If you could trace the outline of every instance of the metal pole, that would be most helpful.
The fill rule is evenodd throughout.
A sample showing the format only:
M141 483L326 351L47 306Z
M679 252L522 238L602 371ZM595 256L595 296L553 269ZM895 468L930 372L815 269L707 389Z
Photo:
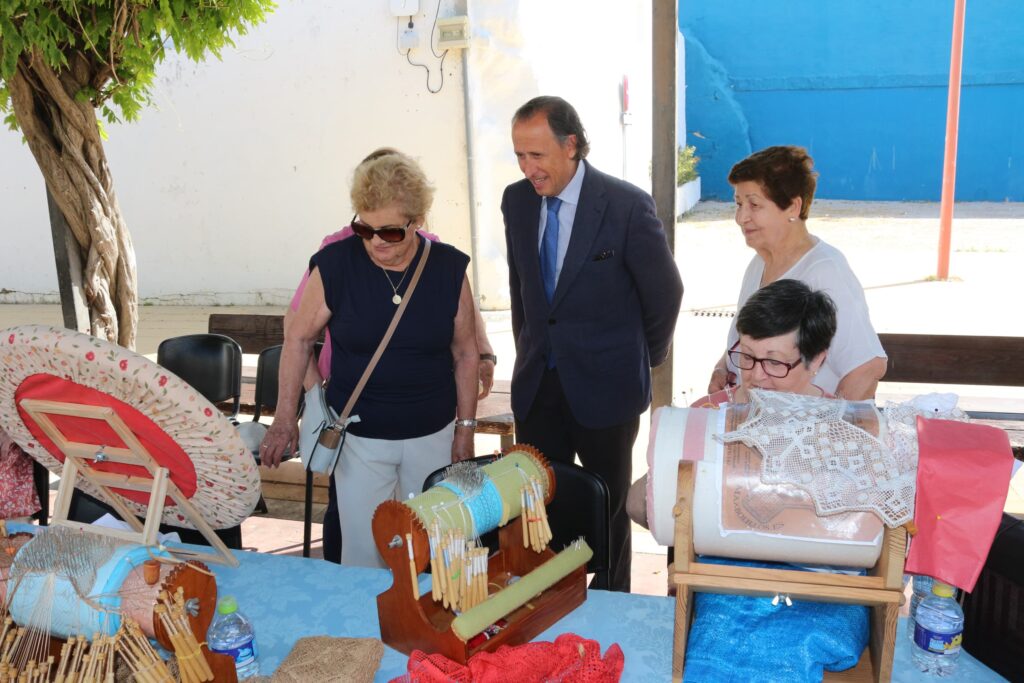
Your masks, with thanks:
M938 280L948 280L952 221L954 208L959 107L960 98L964 23L966 0L955 0L948 92L947 115L940 215L940 228L937 276Z
M670 246L674 254L675 238L677 149L676 134L676 35L678 31L678 0L654 0L652 15L652 73L653 99L652 194ZM672 402L674 357L671 349L668 359L653 371L653 397L652 408L668 405Z

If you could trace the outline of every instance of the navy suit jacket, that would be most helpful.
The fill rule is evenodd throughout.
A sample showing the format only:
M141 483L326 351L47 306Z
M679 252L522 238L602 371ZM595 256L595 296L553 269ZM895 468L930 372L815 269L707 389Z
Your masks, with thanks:
M546 301L539 266L539 228L541 198L526 179L506 187L502 201L510 279L512 327L516 345L516 358L512 382L512 408L517 419L525 420L535 399L549 354L554 356L561 384L575 420L587 428L604 428L621 424L645 411L651 400L651 368L667 359L682 297L682 283L652 198L639 188L603 173L587 163L569 244L551 305Z

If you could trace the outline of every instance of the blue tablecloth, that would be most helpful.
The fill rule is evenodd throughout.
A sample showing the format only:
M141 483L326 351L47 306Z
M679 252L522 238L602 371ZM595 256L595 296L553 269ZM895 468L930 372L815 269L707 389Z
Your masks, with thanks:
M379 637L376 596L391 585L390 571L342 567L319 560L239 552L240 568L216 567L220 594L236 595L240 609L254 621L260 651L261 673L270 674L282 661L298 638L311 635ZM591 590L583 604L537 638L551 641L560 634L570 632L601 642L602 650L617 642L625 654L623 681L649 682L671 680L674 599ZM920 674L913 666L904 618L899 626L893 681L928 683L937 679ZM980 682L1005 680L964 652L956 680ZM387 647L375 681L387 681L405 673L407 656ZM429 591L427 579L421 585Z
M320 560L236 551L241 566L234 568L213 564L219 595L235 595L241 611L253 621L257 637L261 674L270 674L280 665L299 637L319 635L380 638L375 598L392 584L389 570L343 567ZM543 641L553 641L560 634L570 632L601 642L602 651L617 642L625 654L624 682L669 681L671 677L674 599L590 590L584 603L537 638ZM905 619L900 620L892 681L899 683L934 683L936 679L919 673L912 663ZM955 680L982 683L1004 680L964 651ZM385 682L406 673L407 656L387 646L375 682ZM10 530L37 532L39 527L16 524ZM429 590L429 578L423 576L420 590Z

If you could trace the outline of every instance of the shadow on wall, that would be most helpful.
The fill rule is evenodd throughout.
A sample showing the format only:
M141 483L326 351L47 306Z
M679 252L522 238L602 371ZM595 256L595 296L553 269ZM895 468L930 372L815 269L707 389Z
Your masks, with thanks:
M695 147L701 160L700 173L702 180L701 192L704 199L732 200L732 191L726 180L731 165L752 153L749 135L749 127L742 108L734 96L725 66L712 58L703 45L691 32L684 28L682 31L686 45L685 52L686 56L685 73L688 129L686 143Z

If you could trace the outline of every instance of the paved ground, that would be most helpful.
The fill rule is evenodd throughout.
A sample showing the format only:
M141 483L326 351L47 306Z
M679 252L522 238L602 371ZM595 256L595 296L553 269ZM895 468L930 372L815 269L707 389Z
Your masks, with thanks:
M843 251L864 285L875 326L878 332L1024 335L1024 319L1013 302L1024 249L1024 205L983 203L957 205L953 230L949 281L936 281L939 207L934 203L818 201L813 204L810 231ZM675 344L675 371L676 403L685 404L704 393L714 360L721 354L729 320L724 314L732 312L741 277L751 254L732 219L732 205L724 203L701 203L676 226L676 254L686 288ZM178 334L206 331L207 316L224 308L142 306L138 350L152 354L161 339ZM301 537L301 522L254 517L244 526L246 546L274 552L298 553ZM665 594L664 557L647 534L637 534L634 552L634 591ZM498 378L509 379L514 351L508 314L500 311L484 314L499 360ZM57 306L0 306L0 327L29 322L61 324ZM634 454L634 474L643 473L647 434L642 428ZM1019 477L1013 505L1024 513L1024 478ZM301 510L287 505L272 510L272 514L301 519ZM487 452L497 447L497 437L478 437L478 452ZM1020 398L1024 411L1024 393L998 389L1000 396ZM281 309L233 307L232 312L265 312ZM966 400L986 390L962 390ZM907 388L889 385L888 391L902 394Z

